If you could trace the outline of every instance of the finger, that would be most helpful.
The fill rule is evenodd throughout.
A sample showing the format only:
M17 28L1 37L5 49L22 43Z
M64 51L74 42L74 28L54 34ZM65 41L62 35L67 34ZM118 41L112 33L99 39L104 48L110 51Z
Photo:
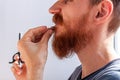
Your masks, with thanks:
M12 69L13 67L16 72L14 72L18 75L22 74L22 69L18 64L14 63Z
M43 36L41 40L41 43L43 43L47 44L49 39L51 36L53 32L53 29L52 31L51 29L47 31Z
M17 62L19 59L19 55L17 53L14 57L14 58Z
M13 67L12 65L11 70L16 79L17 80L19 80L21 73L19 71L19 74L17 70L14 65Z
M36 37L36 36L40 36L41 35L47 31L47 27L45 26L40 26L42 27L38 27L28 30L25 34L22 39L27 41L31 41L34 42L34 41Z
M51 30L55 31L55 27L53 26L50 28L46 28L48 29L44 32L36 36L34 42L36 43L40 41L42 40L40 39L42 39L44 34L49 30Z
M16 79L18 79L18 75L15 68L13 67L11 67L11 70Z

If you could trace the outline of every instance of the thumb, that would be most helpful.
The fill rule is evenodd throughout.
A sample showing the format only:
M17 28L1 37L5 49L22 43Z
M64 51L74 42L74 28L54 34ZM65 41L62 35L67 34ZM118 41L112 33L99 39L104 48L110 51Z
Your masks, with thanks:
M41 43L46 43L44 44L48 43L48 41L51 36L53 32L54 31L50 29L50 30L47 31L43 36L40 42Z
M17 70L13 67L12 66L11 70L16 79L17 80L19 79L19 75Z

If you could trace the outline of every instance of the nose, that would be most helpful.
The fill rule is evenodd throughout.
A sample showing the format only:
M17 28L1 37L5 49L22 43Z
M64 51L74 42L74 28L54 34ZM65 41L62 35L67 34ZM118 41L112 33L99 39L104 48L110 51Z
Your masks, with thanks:
M59 4L56 2L54 5L49 8L49 12L52 14L56 14L61 12L61 8Z

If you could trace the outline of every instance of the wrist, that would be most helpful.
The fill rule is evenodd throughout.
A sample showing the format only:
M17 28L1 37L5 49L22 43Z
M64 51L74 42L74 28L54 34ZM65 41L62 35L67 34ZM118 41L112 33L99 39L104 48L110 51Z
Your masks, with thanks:
M33 67L35 68L31 67L33 68L29 68L29 72L28 73L29 79L27 80L43 80L43 78L44 68L42 67Z

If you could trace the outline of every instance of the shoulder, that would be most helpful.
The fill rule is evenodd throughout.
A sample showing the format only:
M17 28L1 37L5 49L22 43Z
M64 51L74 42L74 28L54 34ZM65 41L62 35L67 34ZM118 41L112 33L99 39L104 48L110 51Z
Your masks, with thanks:
M101 76L98 80L120 80L120 71L113 71L106 73Z
M68 80L77 80L77 79L80 74L82 69L81 65L77 67L71 75Z

